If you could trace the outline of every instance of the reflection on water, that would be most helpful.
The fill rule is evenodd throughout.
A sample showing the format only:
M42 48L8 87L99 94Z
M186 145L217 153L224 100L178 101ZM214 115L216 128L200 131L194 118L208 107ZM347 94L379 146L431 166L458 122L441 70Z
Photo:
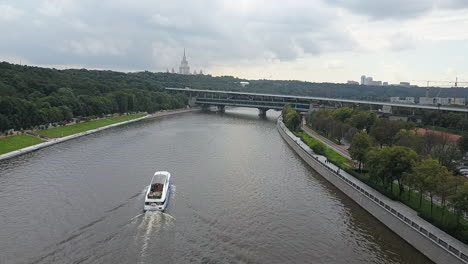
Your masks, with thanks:
M0 163L0 263L276 263L430 263L428 260L309 168L300 159L282 140L275 128L275 117L280 113L270 111L265 119L258 117L256 109L227 109L226 113L193 113L140 122L80 138ZM173 184L169 207L163 212L142 212L145 190L155 170L171 171Z

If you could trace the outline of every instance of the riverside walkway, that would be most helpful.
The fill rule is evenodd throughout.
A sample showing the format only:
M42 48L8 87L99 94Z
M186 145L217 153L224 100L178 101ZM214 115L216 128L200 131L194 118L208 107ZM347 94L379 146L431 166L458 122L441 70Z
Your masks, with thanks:
M339 168L327 160L324 156L315 154L302 140L287 129L280 119L278 122L278 128L283 137L294 150L316 171L351 198L389 228L407 241L412 245L437 263L448 263L447 260L454 260L449 263L468 263L468 248L466 245L418 216L417 212L403 204L392 200L373 189ZM435 252L436 248L440 253Z

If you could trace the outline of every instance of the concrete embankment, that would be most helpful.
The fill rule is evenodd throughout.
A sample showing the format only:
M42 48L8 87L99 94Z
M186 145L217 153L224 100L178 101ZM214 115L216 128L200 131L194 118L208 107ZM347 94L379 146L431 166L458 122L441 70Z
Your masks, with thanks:
M190 109L184 109L168 111L163 112L159 112L142 117L102 127L75 134L68 136L60 138L52 139L46 142L24 148L14 151L13 151L0 155L0 161L11 158L31 152L50 146L56 144L76 138L98 132L107 129L139 121L149 119L172 115L185 113L200 110L197 108Z
M305 144L285 127L280 118L278 119L277 128L282 137L295 152L311 167L336 187L394 232L437 264L460 263L468 263L468 246L461 242L419 217L415 211L401 203L390 199L328 162L325 157L316 154Z

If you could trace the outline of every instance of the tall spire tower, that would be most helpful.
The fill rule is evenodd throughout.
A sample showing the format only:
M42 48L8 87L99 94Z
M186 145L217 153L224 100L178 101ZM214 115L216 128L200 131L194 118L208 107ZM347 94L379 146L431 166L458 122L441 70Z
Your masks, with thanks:
M188 62L186 58L185 48L184 47L184 52L180 67L179 68L179 74L190 74L190 68L188 64Z

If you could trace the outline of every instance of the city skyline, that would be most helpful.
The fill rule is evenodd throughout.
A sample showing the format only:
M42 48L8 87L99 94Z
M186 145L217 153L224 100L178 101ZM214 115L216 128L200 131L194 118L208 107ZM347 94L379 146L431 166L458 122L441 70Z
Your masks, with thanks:
M42 2L26 1L0 4L0 32L4 37L0 46L0 61L56 68L82 68L127 71L163 71L180 58L180 52L185 47L189 50L193 68L204 70L215 76L228 75L249 79L273 79L344 83L348 80L357 80L364 73L392 83L397 83L415 80L451 80L468 81L468 64L463 55L468 47L468 5L466 1L453 0L438 2L421 0L401 1L349 1L337 0L291 1L286 4L280 1L274 1L267 4L263 1L205 1L203 5L196 1L188 3L180 1L157 3L148 0L140 1L136 4L132 1L124 0L117 3L105 1L47 0Z

